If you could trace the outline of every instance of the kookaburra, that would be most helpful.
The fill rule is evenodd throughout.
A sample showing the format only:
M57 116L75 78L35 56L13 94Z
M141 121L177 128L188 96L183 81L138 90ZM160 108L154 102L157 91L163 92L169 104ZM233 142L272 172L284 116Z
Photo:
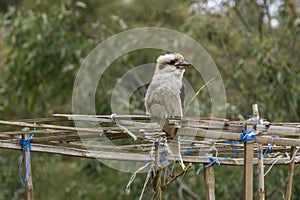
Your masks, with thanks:
M149 86L145 97L145 101L146 113L150 115L151 119L160 123L160 125L164 128L165 120L169 117L183 117L183 111L185 94L185 90L184 86L182 82L183 75L186 69L192 66L192 64L186 62L181 54L177 53L169 53L158 57L156 66L152 81Z

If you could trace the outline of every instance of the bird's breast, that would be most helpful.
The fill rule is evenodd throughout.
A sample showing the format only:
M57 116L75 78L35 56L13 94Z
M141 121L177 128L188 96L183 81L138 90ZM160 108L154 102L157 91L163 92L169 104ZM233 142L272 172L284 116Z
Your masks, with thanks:
M182 77L178 76L175 74L163 74L161 75L154 75L153 79L152 80L151 84L155 84L157 87L161 86L159 87L167 88L175 92L177 92L179 93L182 86Z
M151 84L150 84L146 94L145 103L147 112L149 113L151 117L159 118L160 119L164 119L168 116L182 116L182 111L180 95L180 88L178 84L179 83L170 82L170 80L166 79L163 81L157 81L153 80Z

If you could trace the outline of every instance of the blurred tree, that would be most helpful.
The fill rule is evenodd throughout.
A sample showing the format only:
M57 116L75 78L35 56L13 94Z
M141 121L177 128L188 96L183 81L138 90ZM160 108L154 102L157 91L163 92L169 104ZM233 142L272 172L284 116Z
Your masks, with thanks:
M27 10L21 7L17 9L11 7L4 17L3 24L5 27L5 36L9 52L6 65L4 81L1 87L5 92L6 105L7 105L4 115L9 116L17 115L20 117L27 117L37 115L47 115L52 113L56 110L60 112L70 110L70 97L72 93L72 88L76 70L79 62L90 48L92 43L91 39L85 36L86 30L82 28L85 22L82 14L84 9L71 1L65 3L55 4L50 6L46 12L41 11L37 9Z
M227 111L230 118L237 118L236 113L251 113L249 105L253 103L259 103L262 115L270 120L279 121L299 121L300 117L300 109L299 86L299 75L300 71L299 64L299 41L299 26L294 23L299 19L298 15L295 11L295 4L290 1L246 1L242 1L223 0L221 5L215 4L221 8L215 10L207 9L207 3L201 1L194 6L193 13L185 25L185 29L192 37L196 38L208 51L212 56L222 73L226 85L226 89L229 106Z
M7 11L8 7L10 6L14 6L20 3L21 0L0 0L0 12L4 12Z

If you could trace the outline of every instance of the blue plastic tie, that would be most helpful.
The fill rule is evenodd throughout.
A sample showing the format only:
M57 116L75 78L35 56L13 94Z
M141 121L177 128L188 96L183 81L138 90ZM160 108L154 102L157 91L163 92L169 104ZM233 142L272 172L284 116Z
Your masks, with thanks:
M231 142L227 140L224 140L224 143L232 145L231 144Z
M254 129L252 128L248 130L244 130L240 135L240 141L243 142L247 142L252 140L256 140L256 138L255 134L253 134Z
M266 154L271 152L272 150L272 146L274 145L270 144L269 144L264 152L264 155L266 155Z
M263 154L261 149L259 149L259 159L260 161L263 157Z
M239 144L239 142L235 140L232 142L232 146L233 145L235 146Z
M200 170L203 168L199 167L196 172L196 175L199 175L200 171Z
M159 150L160 146L161 148L160 143L159 141L158 141L156 142Z
M19 142L19 144L23 146L21 147L22 155L20 161L20 169L19 167L20 180L23 186L28 179L28 173L30 161L30 155L31 145L30 140L33 138L34 134L31 134L28 138L24 139L21 139ZM22 164L24 159L25 153L26 152L28 152L28 156L27 157L26 162L25 175L23 180L22 173Z
M183 156L187 154L192 151L195 147L193 144L191 147L190 147L185 151L181 154Z

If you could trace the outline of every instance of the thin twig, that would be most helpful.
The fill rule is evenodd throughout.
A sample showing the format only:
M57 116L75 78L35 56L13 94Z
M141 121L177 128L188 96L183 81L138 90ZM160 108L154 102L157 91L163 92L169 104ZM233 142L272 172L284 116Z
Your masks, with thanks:
M167 187L174 181L181 176L185 175L190 168L192 167L192 163L188 163L190 164L183 170L171 179L166 183L165 187Z
M190 105L190 104L199 94L202 89L206 87L209 83L215 79L215 77L214 77L211 79L202 86L200 88L191 99L188 103L186 107Z

